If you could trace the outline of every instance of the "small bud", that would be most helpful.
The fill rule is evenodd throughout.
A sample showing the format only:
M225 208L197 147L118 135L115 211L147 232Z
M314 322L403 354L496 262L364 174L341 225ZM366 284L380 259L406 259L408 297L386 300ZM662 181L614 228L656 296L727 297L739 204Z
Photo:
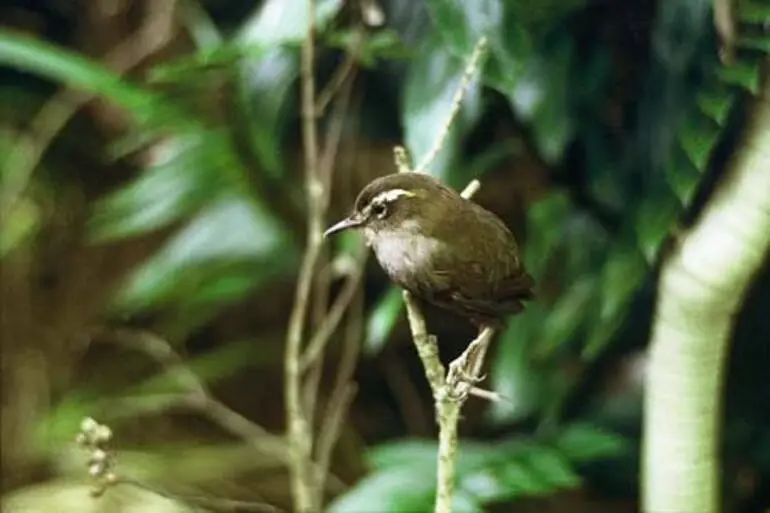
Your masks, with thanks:
M91 454L89 462L94 463L105 463L108 458L108 453L101 449L95 449Z
M102 476L106 469L106 465L102 462L97 462L89 464L89 475L94 478L98 478Z
M95 433L94 438L96 443L100 444L108 442L112 437L112 431L108 426L104 425L99 425Z
M87 434L93 432L100 425L93 418L87 417L82 421L81 426L81 432Z

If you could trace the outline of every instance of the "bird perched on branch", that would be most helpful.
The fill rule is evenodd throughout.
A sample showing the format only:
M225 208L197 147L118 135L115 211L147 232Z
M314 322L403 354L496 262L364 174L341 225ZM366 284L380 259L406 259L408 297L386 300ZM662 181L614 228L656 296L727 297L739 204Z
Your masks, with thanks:
M324 237L348 229L361 229L379 263L391 280L420 299L468 319L480 329L498 327L505 317L523 311L525 301L533 297L534 280L525 270L518 245L512 233L498 217L429 175L421 173L397 173L375 179L359 193L350 215L332 226L324 233Z

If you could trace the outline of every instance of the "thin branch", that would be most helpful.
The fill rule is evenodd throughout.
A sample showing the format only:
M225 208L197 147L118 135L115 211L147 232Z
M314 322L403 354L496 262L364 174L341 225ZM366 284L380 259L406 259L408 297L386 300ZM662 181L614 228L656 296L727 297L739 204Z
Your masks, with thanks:
M124 401L132 405L131 411L145 411L156 412L178 407L199 412L231 434L242 439L260 451L271 454L284 462L288 461L288 452L284 441L216 399L201 380L184 362L167 341L153 333L123 329L109 330L100 330L91 337L92 340L111 343L129 350L141 352L160 365L181 390L179 394L167 394L142 398L132 398Z
M328 265L330 252L328 246L323 246L319 264L322 268L316 274L314 286L315 292L313 299L313 327L315 334L310 344L315 354L313 360L318 363L314 365L307 361L301 364L301 372L307 372L304 384L304 395L305 414L311 425L315 424L315 410L317 397L324 369L323 362L323 350L326 344L347 305L343 305L338 317L331 320L335 326L322 337L318 337L318 331L326 332L329 327L328 303L331 275L323 271ZM336 98L328 129L323 151L320 156L318 172L323 188L320 208L325 214L330 201L333 171L340 145L350 103L354 74L343 84L340 93Z
M423 158L422 162L415 168L415 172L427 172L427 168L435 159L442 148L450 131L452 125L461 107L463 100L480 64L480 61L486 52L487 46L487 41L485 37L481 37L477 42L461 78L459 86L452 99L450 110L447 121L442 125L441 130L435 139L432 148Z
M110 418L118 418L145 413L155 413L176 409L197 412L232 435L243 440L257 452L270 455L282 463L290 463L289 450L285 439L271 433L264 428L215 398L205 384L188 366L168 341L150 332L124 329L101 329L94 331L90 340L114 344L126 349L140 352L159 364L180 389L180 393L111 399L106 406L120 414ZM335 488L340 489L345 485L337 475L330 475Z
M344 314L358 291L364 272L364 267L365 258L359 258L354 270L350 276L346 281L341 291L338 295L324 320L311 339L300 359L300 366L303 371L318 360L329 341L331 336L337 328Z
M351 404L357 390L357 385L346 381L344 389L332 395L327 407L326 422L320 431L317 442L318 448L318 463L316 477L317 486L314 491L316 495L315 502L320 505L323 500L326 478L330 470L333 450L339 438Z
M81 425L81 429L76 438L77 444L88 453L87 465L89 476L93 482L94 486L91 491L91 497L101 497L110 488L122 485L132 486L170 500L196 507L203 507L211 511L233 512L240 511L271 512L277 513L283 510L263 502L245 501L201 495L185 495L172 493L146 484L136 479L118 474L116 470L116 456L110 444L113 438L112 431L107 425L101 424L90 418L85 418Z
M317 117L322 117L326 109L334 97L353 74L356 70L357 56L358 50L363 40L363 36L360 30L356 34L356 39L352 46L352 50L347 52L343 61L335 70L327 85L319 92L315 108Z
M342 306L338 318L329 319L328 306L331 274L323 271L329 264L329 249L323 245L318 264L322 270L316 273L314 285L312 323L315 334L310 344L316 352L315 357L317 365L311 366L309 361L301 365L301 372L307 372L303 387L305 414L312 426L315 422L315 410L317 397L324 368L323 363L323 350L327 341L319 341L318 331L328 331L324 336L328 341L347 305L336 303L331 312L336 314L335 307ZM340 145L350 103L354 75L351 75L349 80L342 84L342 88L334 103L334 109L330 120L323 151L319 157L318 172L323 189L319 210L324 214L328 209L331 193L333 171ZM361 278L356 279L354 271L349 278L356 283L348 284L356 287ZM361 274L363 273L364 260L359 265ZM334 325L329 331L330 319Z
M428 333L425 320L418 303L409 291L403 291L403 297L406 308L408 322L414 343L425 370L426 376L431 387L434 397L438 397L445 384L445 370L443 365L440 360L436 337Z
M244 511L268 513L279 513L284 511L284 510L266 503L251 501L239 500L201 495L185 495L172 493L146 484L133 478L120 476L109 487L113 487L124 485L135 487L173 501L200 508L204 508L210 511L235 513Z
M318 167L318 138L316 121L314 64L315 56L314 24L315 18L315 0L307 0L307 34L302 46L301 59L301 91L302 135L304 155L306 200L308 204L307 217L307 244L300 269L293 307L289 322L284 359L285 377L285 398L287 434L291 457L289 468L294 511L298 513L310 513L319 509L319 505L314 504L316 486L312 466L312 456L313 438L311 422L303 408L301 356L304 331L316 267L322 252L323 208L325 191Z
M317 477L318 487L318 502L320 505L334 447L339 438L341 430L353 399L357 386L351 383L360 351L360 343L362 332L363 300L361 293L356 295L357 301L351 302L345 333L343 350L334 384L331 391L329 404L319 431L317 449L318 467L321 474Z

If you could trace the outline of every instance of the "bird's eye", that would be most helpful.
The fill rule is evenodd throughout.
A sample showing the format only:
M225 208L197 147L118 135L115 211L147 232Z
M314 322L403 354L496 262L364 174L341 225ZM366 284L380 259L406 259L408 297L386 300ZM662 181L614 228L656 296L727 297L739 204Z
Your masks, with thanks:
M372 206L372 213L378 218L382 219L387 213L387 207L382 203L374 203Z

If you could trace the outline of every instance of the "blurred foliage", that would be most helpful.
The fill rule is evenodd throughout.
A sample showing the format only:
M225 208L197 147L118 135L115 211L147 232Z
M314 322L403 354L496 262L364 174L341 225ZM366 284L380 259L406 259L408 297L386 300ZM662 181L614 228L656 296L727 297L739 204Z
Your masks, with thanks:
M518 439L491 444L465 443L460 445L457 469L457 483L454 507L459 512L485 511L484 505L508 500L524 495L547 495L560 489L577 487L581 480L574 466L583 461L599 458L617 457L624 452L624 442L617 436L588 425L572 424L550 441L522 440ZM370 464L374 473L360 482L354 489L331 505L329 509L333 513L369 511L373 503L378 504L382 511L430 511L434 498L436 443L405 441L381 445L369 453Z
M638 382L629 377L623 390L606 392L606 362L638 350L646 338L656 267L665 243L700 209L741 126L743 100L758 90L758 59L770 52L770 7L763 1L740 2L736 15L736 58L730 65L719 62L710 3L672 0L652 6L640 1L623 6L572 0L552 0L535 6L519 2L442 0L381 2L388 26L366 28L340 0L319 0L315 8L320 90L350 52L362 77L350 125L360 126L361 147L386 146L387 161L394 139L365 141L373 133L398 133L418 162L446 118L470 51L480 35L488 36L491 50L431 171L459 189L474 177L507 178L503 187L491 186L496 209L515 218L517 204L528 203L521 236L526 264L538 281L538 299L500 335L491 364L491 387L505 396L468 427L480 441L467 441L461 450L456 511L483 511L487 505L583 486L587 476L610 484L618 472L635 479L632 438L636 436ZM131 273L100 311L100 320L158 325L175 345L208 336L202 356L191 350L190 366L212 386L257 366L260 380L280 368L276 326L249 325L244 319L266 324L275 311L277 285L291 280L300 261L303 209L301 175L297 170L299 49L308 20L305 0L267 0L256 4L225 1L186 2L179 15L189 49L154 63L136 76L122 77L63 37L35 38L0 30L0 63L14 71L1 77L3 123L0 140L3 194L1 258L35 250L55 218L48 202L70 177L55 147L41 163L26 161L22 143L34 102L18 100L32 76L44 79L26 94L48 101L52 83L91 93L130 115L129 129L92 147L87 132L66 129L60 137L95 154L99 172L126 164L136 172L120 178L89 204L88 241L104 247L168 232L163 245ZM361 375L360 408L342 445L354 451L365 442L368 473L332 504L331 511L364 511L372 503L390 511L427 511L434 488L435 444L407 436L387 415L365 422L399 393L382 391L384 378ZM39 435L51 456L84 414L96 411L128 422L132 418L104 406L133 396L162 397L169 387L166 375L135 371L140 365L129 359L77 389L60 390ZM364 368L398 348L393 342L403 321L400 293L373 271L366 287ZM740 459L750 453L756 473L770 480L770 438L755 407L737 413L744 427L727 426L728 442ZM231 461L238 469L253 470L227 447L211 480ZM619 461L598 477L585 470L595 463ZM51 1L50 9L74 24L75 14ZM358 171L364 178L341 176L333 182L361 185L370 176ZM448 358L465 340L441 340ZM763 326L746 335L751 345L770 330ZM618 396L625 407L621 416L611 406ZM396 357L417 359L409 347ZM271 387L251 382L238 390ZM348 240L333 251L351 252ZM322 133L331 123L328 115L321 118ZM424 379L417 371L411 379L422 387ZM760 290L756 304L770 304ZM282 407L259 404L256 420L262 410ZM757 364L756 356L739 365Z

